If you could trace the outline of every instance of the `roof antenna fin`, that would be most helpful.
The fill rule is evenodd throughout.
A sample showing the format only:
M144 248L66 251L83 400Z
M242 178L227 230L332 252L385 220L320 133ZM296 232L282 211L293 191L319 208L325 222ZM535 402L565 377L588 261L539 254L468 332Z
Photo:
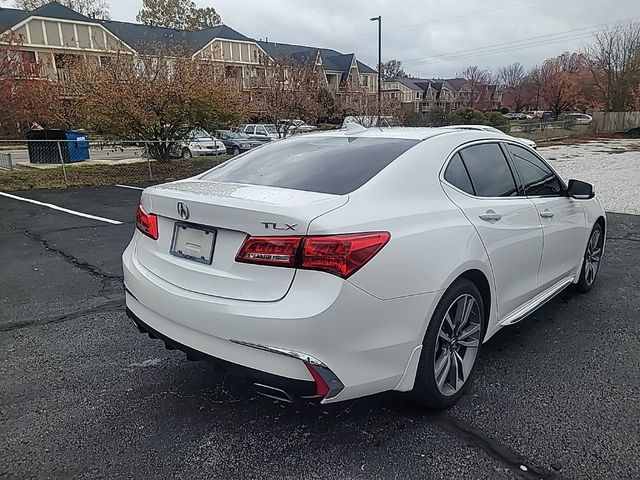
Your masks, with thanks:
M352 122L350 122L343 125L342 130L347 134L354 134L361 133L367 131L365 127L358 123Z

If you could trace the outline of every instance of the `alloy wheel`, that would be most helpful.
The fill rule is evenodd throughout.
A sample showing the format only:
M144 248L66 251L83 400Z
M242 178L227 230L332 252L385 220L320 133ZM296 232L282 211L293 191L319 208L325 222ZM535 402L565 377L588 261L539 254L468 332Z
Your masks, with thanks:
M594 230L589 240L585 257L584 273L585 283L590 286L595 280L599 267L602 254L602 243L601 241L602 233L600 229L594 229Z
M434 353L434 375L437 387L442 395L451 396L462 388L471 372L477 356L480 344L481 326L480 310L476 300L471 294L463 294L452 302L443 318L436 341L436 347Z

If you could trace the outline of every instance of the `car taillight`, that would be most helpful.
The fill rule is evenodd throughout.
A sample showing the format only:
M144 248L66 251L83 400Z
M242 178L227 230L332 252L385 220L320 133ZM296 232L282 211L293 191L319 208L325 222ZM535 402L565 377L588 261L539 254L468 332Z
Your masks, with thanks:
M236 261L245 263L249 263L276 266L294 267L296 258L302 238L299 236L283 236L281 237L251 237L247 238L236 257Z
M344 234L320 236L248 237L235 259L239 262L276 266L280 266L323 271L345 278L350 276L372 259L389 240L391 235L387 232L373 232L369 233Z
M153 214L148 214L140 204L139 204L137 208L136 215L136 225L137 229L145 235L153 239L153 240L157 240L159 235L158 228L157 220L157 216Z
M311 236L304 238L300 268L306 269L321 270L346 278L353 274L375 256L378 252L390 239L390 234L386 232L377 232L373 233L353 234L326 236Z

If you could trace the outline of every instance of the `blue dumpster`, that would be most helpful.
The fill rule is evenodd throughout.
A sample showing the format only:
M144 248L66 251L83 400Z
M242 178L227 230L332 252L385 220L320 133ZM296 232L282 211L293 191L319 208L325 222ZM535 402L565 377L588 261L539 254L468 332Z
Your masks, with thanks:
M67 130L66 135L69 154L69 162L77 162L87 160L90 158L89 149L89 142L86 132Z

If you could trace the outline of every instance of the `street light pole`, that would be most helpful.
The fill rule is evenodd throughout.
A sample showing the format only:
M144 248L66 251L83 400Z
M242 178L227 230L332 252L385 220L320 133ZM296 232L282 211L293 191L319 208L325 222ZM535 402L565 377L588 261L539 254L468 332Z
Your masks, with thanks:
M381 106L381 89L382 75L381 68L382 70L381 53L381 16L370 18L370 21L378 21L378 74L377 97L377 120L378 126L380 126Z

